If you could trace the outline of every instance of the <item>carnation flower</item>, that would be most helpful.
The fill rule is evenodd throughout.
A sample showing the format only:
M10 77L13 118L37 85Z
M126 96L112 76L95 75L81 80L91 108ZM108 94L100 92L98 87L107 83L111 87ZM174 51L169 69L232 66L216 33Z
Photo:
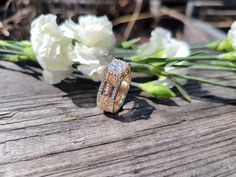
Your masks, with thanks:
M152 31L151 34L150 41L139 46L138 51L138 55L143 56L147 56L145 57L151 56L163 50L161 58L162 57L184 57L189 55L190 54L190 50L188 44L182 41L177 40L172 37L170 31L160 27L158 27Z
M115 38L114 34L112 30L112 23L108 20L107 16L96 17L96 16L89 15L87 16L81 16L79 19L80 28L81 38L81 43L89 47L95 47L104 48L108 50L109 52L113 51L113 50L115 46Z
M150 41L139 46L138 51L138 55L143 57L147 57L154 56L158 53L158 57L162 58L175 57L186 57L190 55L190 50L189 45L185 42L175 39L171 36L171 32L163 28L158 27L152 31L151 34ZM179 68L166 66L165 68L164 68L166 72L168 72L176 74L186 74L188 69L184 68ZM164 77L162 77L158 80L164 85L170 87L174 86ZM178 79L179 83L184 84L186 80L180 79ZM182 64L186 64L186 62L178 62L177 64L181 65Z
M78 70L82 72L86 76L96 81L100 81L102 76L103 66L106 66L110 62L112 58L110 55L114 49L115 45L115 38L114 34L112 30L112 25L106 16L98 17L92 15L82 16L79 19L79 25L71 21L67 21L61 25L62 32L63 30L63 35L69 39L77 41L74 47L73 51L70 55L71 60L75 62L79 63Z
M71 75L72 71L72 67L73 61L70 59L68 54L72 51L71 44L70 40L69 40L63 36L61 31L56 22L56 16L50 14L48 15L42 15L37 18L32 22L31 27L31 41L33 49L36 55L37 60L43 69L43 74L44 78L47 82L51 84L55 84L60 82L67 77Z
M151 32L151 34L150 41L139 46L138 51L138 55L143 56L150 56L158 52L167 48L169 43L171 39L171 33L167 30L163 28L159 28L159 27L155 29Z
M95 81L101 81L103 72L104 66L108 65L108 63L112 60L112 56L110 55L109 54L108 50L104 48L88 47L85 45L80 44L76 44L73 51L70 55L71 59L75 62L77 62L81 64L78 66L78 70L80 71L86 76L90 78Z

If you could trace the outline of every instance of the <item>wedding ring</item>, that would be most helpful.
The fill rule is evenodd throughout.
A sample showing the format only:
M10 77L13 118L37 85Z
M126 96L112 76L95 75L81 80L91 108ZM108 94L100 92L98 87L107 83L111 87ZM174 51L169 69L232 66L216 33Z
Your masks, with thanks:
M104 70L104 76L99 88L99 90L97 96L97 105L103 109L104 111L114 113L118 111L120 109L124 102L129 90L131 79L131 74L130 70L131 68L130 64L121 60L115 58L114 57L112 61Z

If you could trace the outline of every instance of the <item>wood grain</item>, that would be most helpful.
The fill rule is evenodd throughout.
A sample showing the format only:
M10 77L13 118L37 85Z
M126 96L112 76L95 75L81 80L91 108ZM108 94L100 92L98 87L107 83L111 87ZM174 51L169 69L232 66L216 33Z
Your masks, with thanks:
M64 83L54 86L48 85L41 79L41 70L36 67L5 62L0 62L0 176L6 177L39 176L94 176L98 177L111 176L177 176L181 177L198 176L217 176L221 177L230 176L236 176L236 91L231 89L224 89L207 85L202 85L191 82L185 86L193 98L193 102L189 104L178 97L170 101L162 101L156 100L132 87L122 111L116 114L104 114L96 105L96 96L98 84L80 77L73 83ZM221 78L226 77L235 84L235 73L220 73ZM197 75L207 75L212 78L219 77L219 72L202 72Z

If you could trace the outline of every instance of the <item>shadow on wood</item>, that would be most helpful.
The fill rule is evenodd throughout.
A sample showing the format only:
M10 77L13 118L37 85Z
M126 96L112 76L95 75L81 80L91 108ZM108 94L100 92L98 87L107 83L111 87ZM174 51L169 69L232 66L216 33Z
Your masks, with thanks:
M22 69L23 70L20 70L12 68L8 68L7 66L1 65L0 64L0 69L8 70L11 71L18 72L29 75L33 77L38 80L40 80L41 72L37 71L39 68L38 69L39 65L31 62L18 62L14 64L16 64L16 65ZM37 70L36 68L37 66Z
M125 105L129 103L132 99L133 105L131 109L125 109L121 108L118 112L114 114L108 113L104 113L105 116L109 118L111 118L117 120L121 122L132 122L140 120L146 120L150 118L150 116L155 109L156 108L152 106L144 99L138 98L137 95L131 95L130 97L129 95L127 101L123 104Z

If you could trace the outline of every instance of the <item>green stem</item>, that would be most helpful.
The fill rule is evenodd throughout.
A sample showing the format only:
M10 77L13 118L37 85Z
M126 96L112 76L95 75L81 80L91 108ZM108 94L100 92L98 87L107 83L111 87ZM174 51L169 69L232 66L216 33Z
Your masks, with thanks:
M22 52L13 50L5 49L1 49L0 47L0 53L3 54L10 54L21 55L24 53Z
M8 57L7 57L4 55L0 55L0 61L9 61Z
M166 59L167 62L180 61L194 61L205 60L203 61L208 60L219 60L219 57L217 56L192 56L190 57L183 57L169 58Z
M165 72L164 75L166 75L168 77L175 77L184 79L191 80L199 82L208 84L218 86L230 88L236 89L236 85L234 85L223 83L218 82L220 81L215 81L211 80L198 77L183 75L181 75L170 73Z
M140 63L147 63L158 62L162 62L166 64L172 62L177 61L175 62L186 61L209 61L213 60L214 61L218 61L223 60L218 56L192 56L188 57L180 57L164 58L152 58L152 57L140 60L139 61L135 61L135 62Z
M168 77L168 80L176 87L179 92L187 101L191 102L191 97L186 90L182 87L180 83L177 82L179 81L173 80L173 79Z
M8 41L0 40L0 46L3 47L14 49L20 51L24 50L21 48L23 47L20 47L12 42Z
M192 50L196 50L209 49L207 45L194 45L196 46L191 46L190 49Z
M232 68L236 68L236 65L231 62L219 62L221 63L214 61L210 63L212 64L210 65L216 66L225 67Z
M190 65L184 64L186 65L171 65L175 67L188 68L193 69L206 70L210 70L223 71L236 72L236 67L231 67L227 66L229 67L220 66L204 65L192 65L188 64Z
M154 67L148 64L143 64L145 63L139 64L141 63L130 62L132 71L135 72L143 72L150 75L155 75L152 71Z
M132 80L131 85L139 88L140 83L134 82Z
M198 52L193 52L188 56L190 57L198 55L204 55L202 54L207 55L209 56L210 55L209 52L203 51L196 51Z

